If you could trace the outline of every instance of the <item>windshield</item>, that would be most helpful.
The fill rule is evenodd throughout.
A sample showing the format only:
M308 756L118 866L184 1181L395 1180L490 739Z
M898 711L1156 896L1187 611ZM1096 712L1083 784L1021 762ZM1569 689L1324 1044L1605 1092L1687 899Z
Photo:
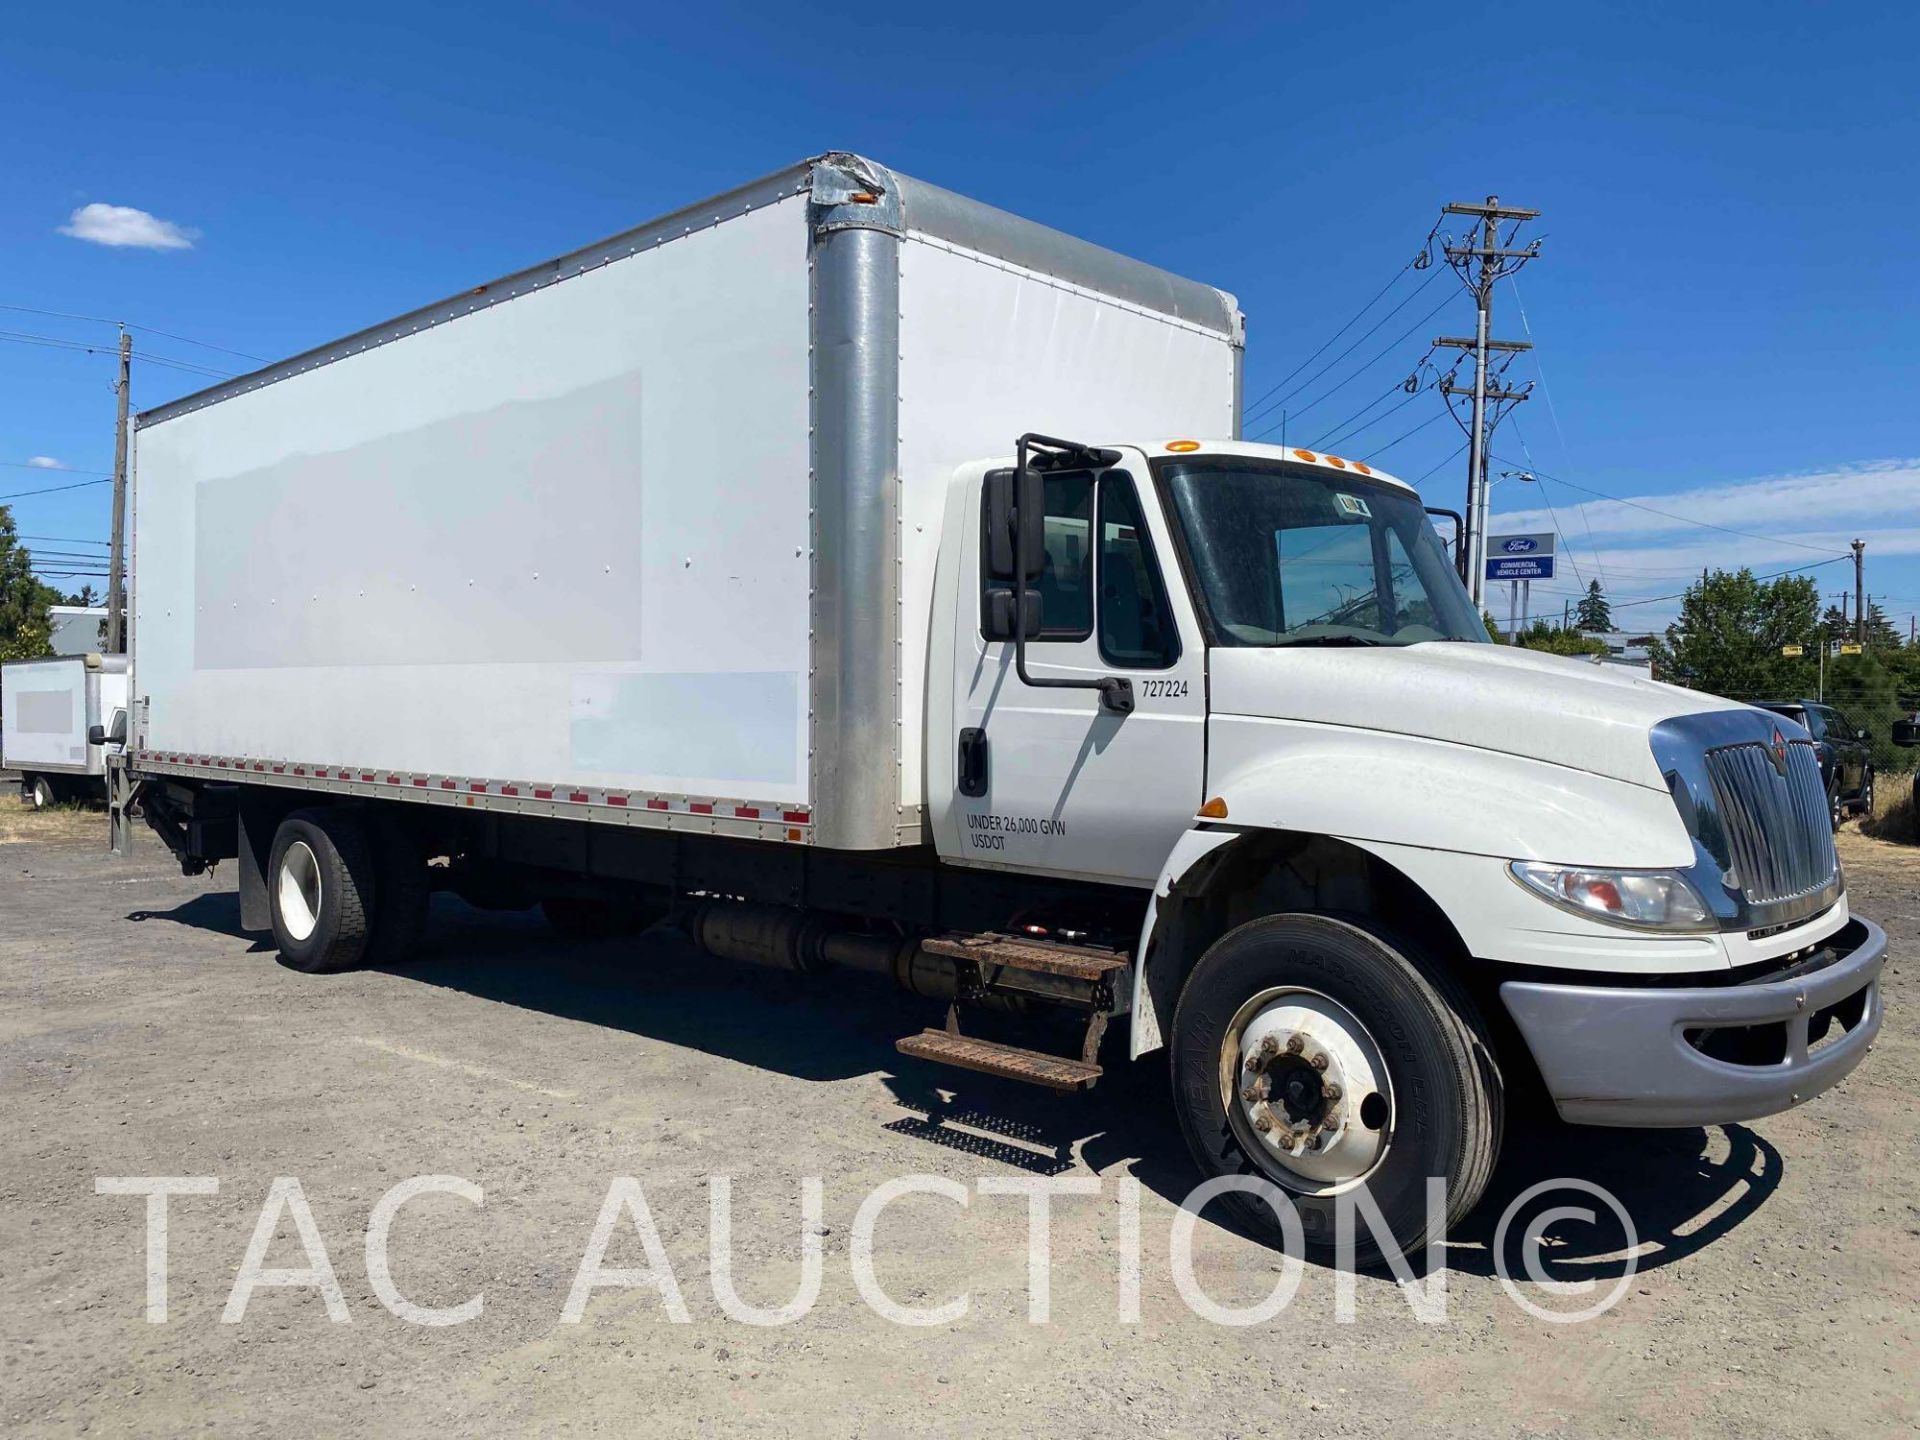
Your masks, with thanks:
M1289 465L1231 457L1154 462L1179 524L1195 578L1219 644L1240 646L1403 645L1440 640L1485 642L1489 637L1416 496L1396 487Z

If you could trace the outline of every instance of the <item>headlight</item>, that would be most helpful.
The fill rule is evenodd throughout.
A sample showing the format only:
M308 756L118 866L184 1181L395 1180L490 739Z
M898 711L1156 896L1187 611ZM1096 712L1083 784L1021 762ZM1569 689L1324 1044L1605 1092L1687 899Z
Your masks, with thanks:
M1556 905L1587 918L1638 928L1672 931L1699 931L1717 929L1715 919L1693 887L1678 872L1662 871L1590 869L1519 861L1509 864L1510 872L1524 887Z

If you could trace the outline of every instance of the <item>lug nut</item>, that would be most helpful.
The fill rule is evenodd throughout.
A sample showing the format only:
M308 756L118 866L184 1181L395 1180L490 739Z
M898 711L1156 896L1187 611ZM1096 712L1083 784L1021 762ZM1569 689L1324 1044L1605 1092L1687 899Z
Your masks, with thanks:
M1339 1101L1342 1097L1341 1087L1336 1084L1328 1084L1323 1087L1323 1097L1329 1104Z
M1294 1034L1287 1039L1286 1046L1288 1053L1297 1055L1303 1052L1304 1042L1301 1036Z
M1323 1053L1316 1053L1309 1062L1316 1071L1324 1072L1328 1067L1330 1059Z

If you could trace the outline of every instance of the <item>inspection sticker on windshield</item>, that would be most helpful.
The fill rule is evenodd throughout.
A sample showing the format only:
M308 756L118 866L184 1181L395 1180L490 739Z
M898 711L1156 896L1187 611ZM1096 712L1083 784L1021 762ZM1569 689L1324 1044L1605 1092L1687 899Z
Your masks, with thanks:
M1370 511L1364 498L1344 493L1336 493L1335 499L1343 513L1357 517L1370 518Z

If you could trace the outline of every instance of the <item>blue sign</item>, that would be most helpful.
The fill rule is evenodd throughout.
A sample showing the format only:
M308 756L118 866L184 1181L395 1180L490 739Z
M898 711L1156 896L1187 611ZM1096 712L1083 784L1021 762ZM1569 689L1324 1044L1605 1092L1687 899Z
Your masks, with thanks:
M1486 561L1486 578L1490 581L1513 581L1554 578L1554 556L1528 555L1491 556Z

